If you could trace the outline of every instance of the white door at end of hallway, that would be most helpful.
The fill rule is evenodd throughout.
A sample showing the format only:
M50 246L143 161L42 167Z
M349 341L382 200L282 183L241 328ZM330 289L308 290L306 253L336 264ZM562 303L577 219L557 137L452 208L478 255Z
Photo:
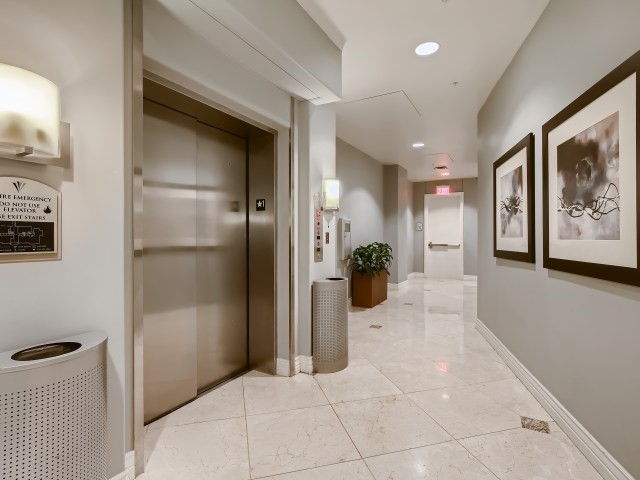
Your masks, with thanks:
M464 275L463 264L463 216L464 194L460 192L447 195L440 195L426 194L424 200L424 276L430 278L455 279L463 279Z

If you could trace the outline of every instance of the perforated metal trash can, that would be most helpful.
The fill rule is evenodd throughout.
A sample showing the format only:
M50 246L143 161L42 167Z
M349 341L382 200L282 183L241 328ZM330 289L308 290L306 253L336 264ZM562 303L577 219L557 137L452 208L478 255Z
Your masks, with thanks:
M330 373L340 371L348 366L348 311L347 307L348 295L348 280L344 277L331 277L326 279L313 282L313 358L314 370L319 373Z
M103 480L107 479L106 464L106 435L107 417L106 394L106 334L93 332L26 348L0 353L0 432L2 445L0 469L0 480L28 479L67 480Z

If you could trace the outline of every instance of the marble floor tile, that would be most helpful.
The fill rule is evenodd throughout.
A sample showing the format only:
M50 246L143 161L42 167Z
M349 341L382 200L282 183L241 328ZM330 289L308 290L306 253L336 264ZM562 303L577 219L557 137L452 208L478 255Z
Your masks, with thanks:
M359 366L349 367L339 372L332 374L316 374L315 377L327 397L331 403L336 403L397 394L403 393L376 368L372 365L363 365Z
M313 375L299 374L293 377L273 377L247 376L243 377L245 406L247 415L270 413L329 404Z
M451 440L449 435L405 395L399 395L351 402L334 405L334 409L362 456L367 457L438 443Z
M494 399L519 415L549 422L553 420L540 404L518 379L513 379L503 380L474 385L478 390L484 394Z
M520 428L519 429L479 436L460 440L460 443L485 465L501 480L603 480L593 467L579 451L576 447L561 440L554 436Z
M146 471L151 480L249 480L249 465L247 447L246 426L244 417L231 419L154 429L149 430L145 438Z
M446 335L450 338L454 338L457 342L461 343L464 347L474 353L489 352L493 351L493 348L484 338L477 330L473 329L474 330L469 330L460 335Z
M439 444L375 457L365 459L376 480L496 480L495 476L466 450L456 442L448 442Z
M520 427L521 423L521 417L471 386L462 386L409 394L409 397L456 439Z
M437 389L447 387L464 385L467 383L447 372L439 370L434 362L428 359L422 359L414 362L392 362L375 365L381 372L404 393L416 392Z
M598 480L599 476L566 435L554 423L475 328L477 315L475 278L453 281L411 278L406 288L390 293L387 301L372 309L349 308L350 366L337 374L299 375L290 379L252 372L211 392L145 428L146 480L432 480ZM550 435L521 428L521 416L548 421ZM381 329L370 329L371 324L382 325Z
M247 417L247 424L251 469L252 478L269 476L359 459L360 456L330 405L296 410Z
M484 352L482 353L472 353L460 355L443 356L433 357L439 367L470 384L480 383L515 378L514 374L494 352Z
M163 428L169 426L183 425L239 417L244 417L245 413L244 407L242 379L238 378L231 381L206 393L177 410L155 421L148 426L149 429Z
M262 477L261 480L374 480L366 464L362 460L354 461L337 464L305 470L269 477Z

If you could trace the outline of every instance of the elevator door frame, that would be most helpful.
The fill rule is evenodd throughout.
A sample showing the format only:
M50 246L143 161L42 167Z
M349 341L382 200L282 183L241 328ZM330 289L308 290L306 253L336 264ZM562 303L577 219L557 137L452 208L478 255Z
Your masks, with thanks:
M277 264L276 237L277 215L277 131L246 119L226 113L218 106L197 95L157 78L151 79L144 77L144 98L193 117L202 123L246 139L248 144L246 160L247 164L247 280L247 311L248 349L247 370L255 369L275 375L277 350L277 318L276 314L277 296L276 269ZM135 260L141 265L144 252L140 245L142 234L142 194L135 189L142 189L142 155L134 170L134 228ZM141 266L133 266L138 269L134 286L134 317L144 315ZM265 175L264 162L271 159L271 166L266 171L272 179L267 188L252 181L257 175L251 175L252 163L262 163L261 179ZM267 221L256 217L254 197L268 199ZM251 231L261 227L263 242L256 242L259 231L255 232L252 243ZM272 312L266 322L258 322L257 317L264 318L266 312ZM143 318L133 320L140 330L143 323ZM263 339L270 334L273 339L265 346ZM144 382L139 377L137 395L142 395L139 386ZM138 364L135 373L142 377L142 369ZM258 143L261 151L256 153L251 150ZM135 347L142 349L144 339L139 329L142 342ZM270 230L265 238L265 224ZM135 413L136 417L145 413ZM137 405L143 403L138 400Z

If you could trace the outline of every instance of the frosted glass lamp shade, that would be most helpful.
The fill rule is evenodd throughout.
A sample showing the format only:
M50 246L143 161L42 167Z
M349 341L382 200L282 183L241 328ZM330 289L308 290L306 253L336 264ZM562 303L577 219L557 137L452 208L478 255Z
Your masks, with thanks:
M46 157L58 157L60 153L60 97L58 88L54 83L39 75L17 67L4 64L0 64L0 149L17 154L30 154L32 149L34 155Z
M340 190L340 184L339 180L335 179L324 179L323 182L323 191L325 203L324 204L324 210L339 210Z

